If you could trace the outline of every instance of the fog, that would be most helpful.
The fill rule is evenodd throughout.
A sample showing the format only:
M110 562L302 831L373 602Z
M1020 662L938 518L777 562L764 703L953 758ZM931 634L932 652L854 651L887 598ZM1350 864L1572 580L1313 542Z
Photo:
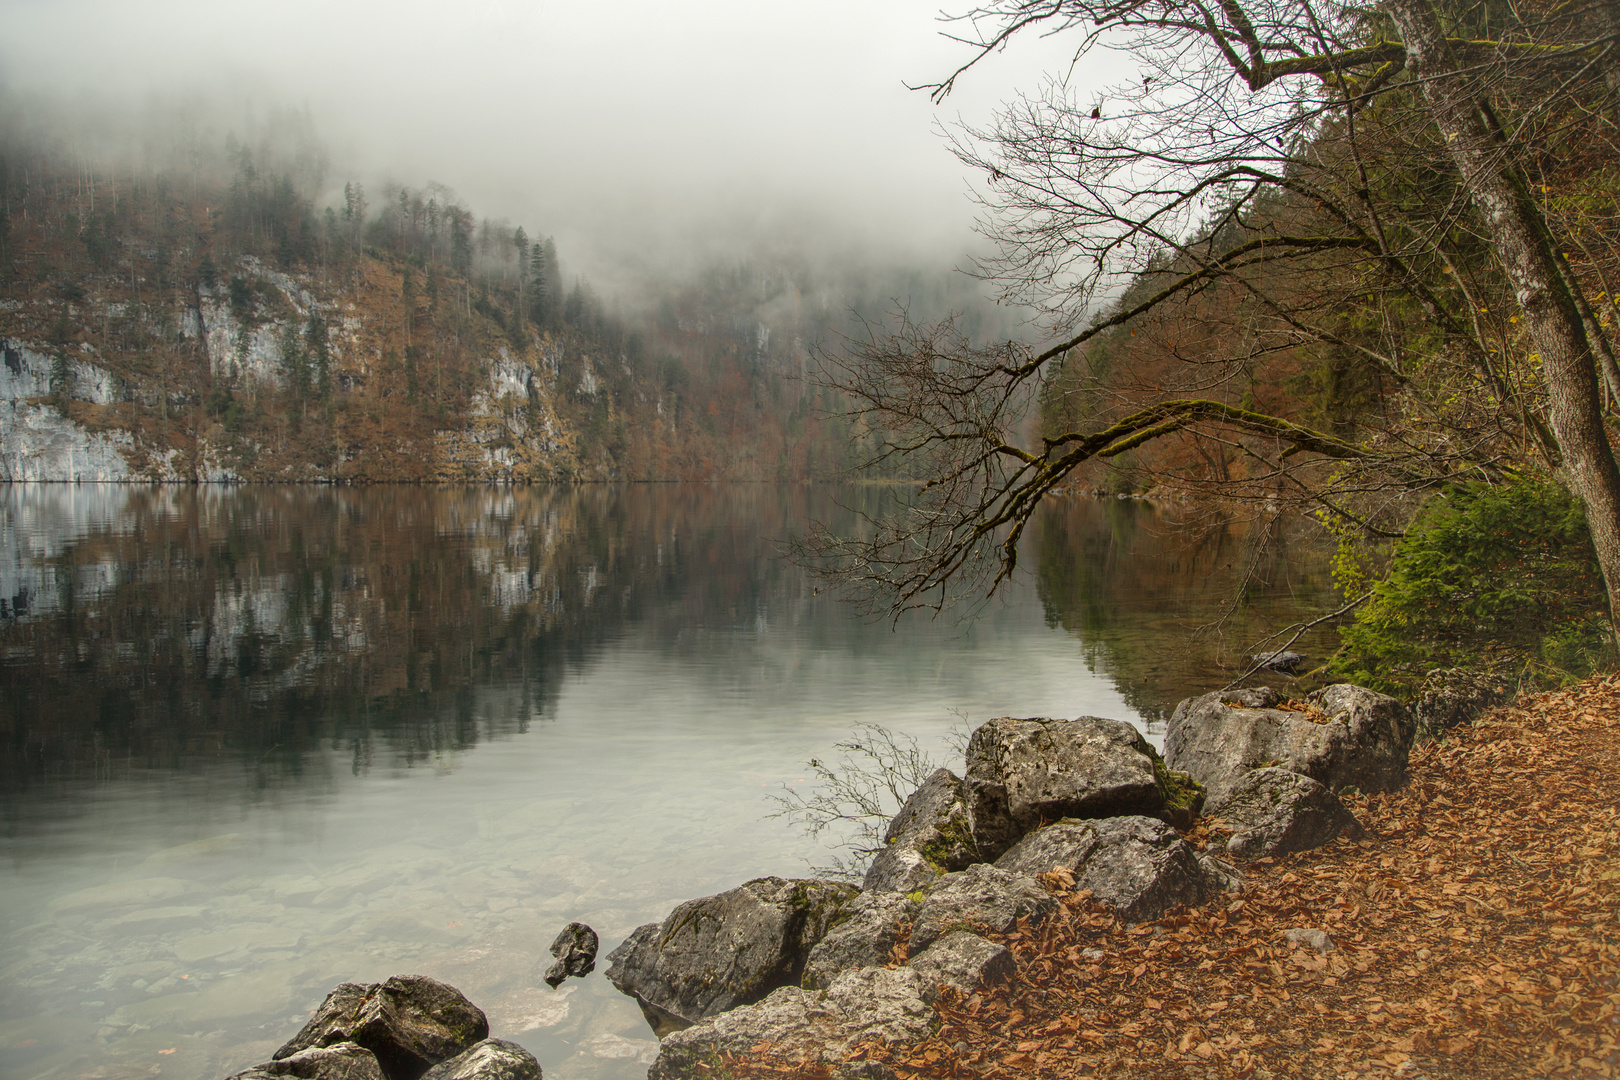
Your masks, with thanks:
M1034 37L986 61L941 107L905 85L938 81L972 54L947 38L934 0L834 0L798 5L720 0L675 4L631 0L611 5L482 0L453 4L411 0L285 0L277 4L206 0L0 0L0 89L15 99L69 103L80 115L122 116L180 105L198 111L217 138L276 109L306 109L329 153L328 185L443 182L477 211L555 236L573 268L613 288L650 271L783 247L866 260L960 263L974 242L971 179L949 153L939 128L961 121L984 124L1016 87L1033 88L1042 71L1063 71L1066 54L1057 42Z

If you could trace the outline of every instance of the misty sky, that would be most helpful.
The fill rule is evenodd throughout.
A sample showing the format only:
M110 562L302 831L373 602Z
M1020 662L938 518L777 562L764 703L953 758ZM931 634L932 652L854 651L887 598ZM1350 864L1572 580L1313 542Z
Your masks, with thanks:
M583 269L612 277L611 263L723 250L771 236L953 261L971 242L970 179L948 153L935 125L962 117L980 123L1017 87L1034 90L1043 70L1062 70L1065 53L1055 42L1033 39L989 61L941 109L902 84L937 80L968 54L942 37L937 0L827 0L794 4L757 0L625 0L612 4L485 0L444 3L422 0L0 0L0 86L125 102L197 92L216 98L223 111L307 104L332 152L334 178L447 183L477 210L553 234Z

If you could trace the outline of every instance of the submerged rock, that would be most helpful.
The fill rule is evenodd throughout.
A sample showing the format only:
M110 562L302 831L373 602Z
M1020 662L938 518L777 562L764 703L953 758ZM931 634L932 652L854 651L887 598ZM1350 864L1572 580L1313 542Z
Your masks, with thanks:
M943 767L929 776L891 821L883 839L884 845L872 862L863 882L863 891L911 892L929 885L942 874L960 870L980 860L971 829L962 780Z
M1198 904L1223 890L1225 875L1202 865L1197 851L1164 822L1141 815L1089 821L1063 820L1030 834L997 861L998 868L1030 876L1061 868L1072 872L1076 888L1091 890L1094 899L1118 911L1123 919L1134 922L1157 920L1175 907Z
M493 1038L483 1040L462 1053L435 1066L424 1075L422 1080L542 1080L542 1070L535 1058L523 1047L508 1041Z
M372 1052L389 1080L416 1080L432 1066L459 1054L489 1035L486 1015L454 988L423 975L394 976L381 984L342 984L332 991L303 1029L273 1055L275 1061L283 1061L306 1050L350 1041Z
M1315 849L1333 841L1344 829L1359 833L1359 823L1333 792L1313 779L1287 769L1272 767L1253 770L1242 777L1223 799L1209 808L1209 815L1219 819L1234 830L1225 848L1233 857L1248 860Z
M599 946L599 938L595 931L586 924L571 921L559 934L550 947L550 953L558 959L548 970L544 980L554 989L570 976L583 977L593 971Z
M1248 771L1273 765L1306 775L1333 789L1352 785L1364 791L1392 790L1402 784L1416 727L1408 710L1397 700L1364 688L1339 683L1311 694L1302 708L1283 709L1286 698L1270 687L1213 693L1181 701L1172 716L1165 739L1165 761L1169 767L1186 772L1206 788L1211 804L1226 798Z
M891 969L870 967L844 972L825 990L811 991L795 987L779 988L757 1003L732 1009L670 1035L663 1041L659 1056L648 1073L648 1080L691 1080L700 1064L723 1053L746 1055L761 1043L769 1044L772 1058L789 1061L809 1058L830 1065L864 1041L913 1042L930 1035L935 1014L922 998L922 979L910 968Z
M1165 792L1155 766L1156 755L1137 730L1127 723L1092 716L1073 720L997 718L974 730L967 749L965 793L973 837L982 856L993 861L1041 823L1062 818L1099 818L1126 815L1160 815L1165 809Z
M1032 925L1041 922L1057 908L1057 902L1033 877L984 864L977 864L964 871L946 875L923 900L918 910L909 943L912 954L918 954L947 933L959 929L976 930L984 928L996 933L1006 933L1015 929L1020 919L1028 919Z
M759 878L722 894L686 901L661 922L642 926L609 955L606 975L616 988L637 1000L654 1031L661 1037L704 1019L762 999L773 990L798 983L808 955L858 891L852 886L822 879Z

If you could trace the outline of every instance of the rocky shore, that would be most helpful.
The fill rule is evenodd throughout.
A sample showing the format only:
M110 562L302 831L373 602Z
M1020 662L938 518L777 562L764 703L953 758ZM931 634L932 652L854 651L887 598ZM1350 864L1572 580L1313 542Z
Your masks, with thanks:
M1099 718L995 718L972 732L961 775L940 768L905 802L860 887L821 879L764 878L681 904L662 920L639 928L608 956L607 979L637 1002L662 1044L650 1080L673 1080L760 1058L835 1077L891 1077L893 1066L870 1060L872 1047L913 1047L938 1036L942 1006L1000 992L1027 980L1016 943L1064 920L1078 902L1126 926L1149 924L1198 905L1241 905L1247 877L1238 867L1320 847L1363 827L1342 796L1395 791L1404 783L1418 721L1398 701L1362 688L1338 685L1296 701L1266 687L1190 698L1176 709L1160 756L1129 723ZM541 1069L520 1047L490 1038L483 1014L451 988L421 976L403 976L375 986L343 985L333 992L301 1033L244 1077L295 1076L313 1080L527 1080ZM592 970L595 933L575 923L554 944L556 981ZM1321 930L1301 924L1297 937L1310 944Z

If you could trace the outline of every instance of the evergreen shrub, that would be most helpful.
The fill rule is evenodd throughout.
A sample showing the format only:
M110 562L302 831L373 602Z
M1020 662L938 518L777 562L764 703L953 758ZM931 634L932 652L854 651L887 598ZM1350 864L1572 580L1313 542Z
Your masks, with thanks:
M1430 501L1394 550L1389 572L1341 635L1342 647L1330 666L1334 676L1408 698L1431 668L1460 666L1509 674L1533 685L1557 685L1616 665L1616 653L1603 582L1580 502L1551 480L1525 477L1506 484L1475 483L1448 488Z

